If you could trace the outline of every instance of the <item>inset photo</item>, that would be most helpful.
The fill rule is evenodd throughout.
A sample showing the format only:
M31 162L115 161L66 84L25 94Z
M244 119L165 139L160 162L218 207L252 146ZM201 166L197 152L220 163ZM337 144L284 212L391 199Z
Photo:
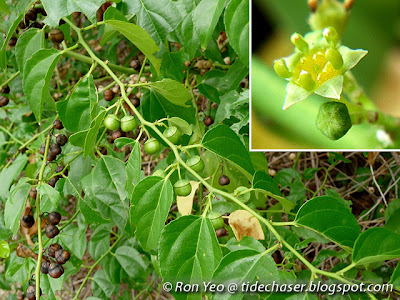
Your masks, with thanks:
M395 0L382 2L371 0L358 1L354 0L284 0L280 1L262 0L254 0L252 6L251 114L250 129L250 150L342 149L349 150L400 149L400 3Z

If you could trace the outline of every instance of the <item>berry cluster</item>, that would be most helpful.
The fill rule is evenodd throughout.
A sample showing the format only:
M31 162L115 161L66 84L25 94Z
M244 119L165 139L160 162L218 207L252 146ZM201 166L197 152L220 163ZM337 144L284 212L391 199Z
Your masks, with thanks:
M5 95L8 95L10 93L10 89L8 85L6 85L0 90L0 94L3 94L1 95L0 96L0 107L4 107L5 106L9 103L9 98Z

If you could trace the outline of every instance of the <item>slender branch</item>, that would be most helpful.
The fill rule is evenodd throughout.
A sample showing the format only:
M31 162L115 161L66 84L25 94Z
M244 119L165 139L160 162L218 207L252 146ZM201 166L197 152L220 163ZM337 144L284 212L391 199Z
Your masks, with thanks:
M0 89L1 89L5 86L7 85L13 80L20 74L20 71L17 71L17 72L10 76L10 78L9 78L4 82L1 84L0 85Z
M8 130L2 126L0 126L0 130L4 131L7 135L9 135L11 139L20 144L23 145L23 143L18 139Z

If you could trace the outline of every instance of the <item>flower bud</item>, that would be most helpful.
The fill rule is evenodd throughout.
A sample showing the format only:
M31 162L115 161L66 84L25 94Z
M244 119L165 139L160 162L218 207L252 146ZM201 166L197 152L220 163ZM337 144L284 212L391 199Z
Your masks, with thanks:
M339 102L332 101L330 102L323 103L320 107L319 113L317 117L316 124L317 128L327 137L332 140L337 140L344 136L347 132L352 126L351 119L346 105Z
M302 52L307 53L309 50L309 46L308 44L300 34L296 33L294 33L291 37L291 41L295 46L296 48Z
M274 62L274 69L278 76L279 76L282 78L288 78L292 75L288 68L284 59L279 59Z
M325 54L326 59L330 62L335 70L340 70L343 66L343 59L341 55L338 50L331 48L326 51Z
M339 41L339 37L337 32L335 28L333 27L327 27L329 28L325 28L323 32L323 35L326 41L330 44L334 46L336 46Z
M307 91L312 91L315 87L315 82L312 77L311 74L306 71L302 70L299 77L300 83L303 88Z

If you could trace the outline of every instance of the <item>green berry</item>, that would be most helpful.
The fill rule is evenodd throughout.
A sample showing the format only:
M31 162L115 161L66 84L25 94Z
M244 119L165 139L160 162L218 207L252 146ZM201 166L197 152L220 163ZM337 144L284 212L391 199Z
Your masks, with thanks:
M192 188L190 183L188 180L184 179L179 179L174 185L174 191L177 196L188 196L191 192Z
M338 50L331 48L333 49L328 49L325 53L325 55L326 59L330 62L335 70L340 70L343 66L343 59L341 55Z
M152 154L159 152L161 150L161 146L160 142L158 142L155 138L151 138L147 140L144 145L144 149L146 153L151 155Z
M282 78L288 78L292 76L291 72L290 72L284 59L279 59L274 62L274 69L278 76L279 76Z
M244 203L245 203L250 200L250 194L249 192L243 193L249 189L243 186L239 186L241 187L236 188L234 192L234 196L235 194L238 198L240 200Z
M306 71L302 70L299 77L300 83L303 88L307 91L312 91L315 87L315 82L313 79L311 74Z
M105 127L108 129L113 131L119 129L120 123L120 122L117 116L115 115L109 115L105 118L104 123Z
M330 102L323 103L320 107L319 113L317 117L316 125L319 130L327 137L332 140L337 140L344 136L347 132L352 126L352 122L346 105L339 102L332 101Z
M291 37L291 41L299 51L306 53L309 51L309 46L308 44L300 34L296 33L294 33Z
M198 173L203 171L205 166L204 162L201 158L201 157L197 155L190 158L186 161L186 164L196 172Z
M166 174L164 170L160 169L159 169L155 171L154 171L152 175L152 176L156 176L160 177L165 178Z
M168 128L163 132L164 137L166 137L171 143L176 144L178 141L181 135L181 133L179 129L175 126L172 126Z
M128 132L132 131L137 127L137 123L134 117L132 116L126 115L128 116L124 116L121 120L121 130L124 132Z
M333 27L328 27L323 30L323 35L328 44L333 45L331 46L336 46L339 41L339 37L337 32L335 28Z
M217 230L224 227L224 221L220 213L214 211L210 211L207 215L207 216L210 220L215 230Z

